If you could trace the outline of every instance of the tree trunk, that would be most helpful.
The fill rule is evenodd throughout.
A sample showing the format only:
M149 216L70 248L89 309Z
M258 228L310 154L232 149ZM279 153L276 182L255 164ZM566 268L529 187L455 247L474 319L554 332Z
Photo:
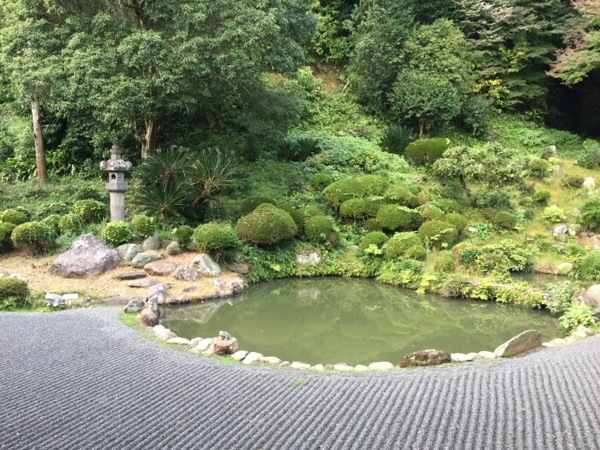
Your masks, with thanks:
M46 163L41 120L41 110L38 102L35 100L32 104L32 111L33 133L36 157L37 177L39 182L43 182L47 181L48 177Z
M155 119L145 118L145 127L146 131L144 137L142 141L141 154L142 159L146 159L151 152L155 150L158 131L160 124L160 119Z
M419 120L419 138L420 140L423 136L424 128L424 120L420 119Z

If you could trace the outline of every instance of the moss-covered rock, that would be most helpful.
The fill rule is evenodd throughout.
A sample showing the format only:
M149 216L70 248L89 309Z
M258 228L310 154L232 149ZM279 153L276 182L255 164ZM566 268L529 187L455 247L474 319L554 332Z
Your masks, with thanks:
M249 242L260 245L272 245L294 236L297 232L297 227L293 219L289 213L278 208L268 203L263 203L257 207L254 211L240 219L236 225L235 232L242 241Z
M325 188L322 193L326 201L333 207L338 207L345 201L356 198L362 198L364 191L362 184L356 178L348 178L342 180L336 181Z

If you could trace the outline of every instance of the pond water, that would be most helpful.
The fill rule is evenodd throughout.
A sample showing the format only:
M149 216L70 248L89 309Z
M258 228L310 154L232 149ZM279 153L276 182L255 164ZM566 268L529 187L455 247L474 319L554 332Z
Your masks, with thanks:
M499 345L524 330L535 329L541 331L546 341L560 335L557 320L547 312L482 301L449 299L434 295L418 295L414 292L364 279L312 278L308 279L289 279L254 285L240 295L226 301L168 307L162 310L161 323L180 336L188 338L217 336L220 330L225 330L238 339L240 349L259 352L266 356L276 356L284 360L326 364L344 362L351 364L363 364L378 361L390 361L395 363L408 353L429 348L465 353L486 350L492 351Z

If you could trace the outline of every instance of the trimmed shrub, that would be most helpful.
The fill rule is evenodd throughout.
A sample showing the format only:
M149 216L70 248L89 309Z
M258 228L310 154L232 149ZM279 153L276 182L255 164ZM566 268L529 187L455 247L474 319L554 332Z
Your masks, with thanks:
M341 204L340 209L340 214L342 217L356 219L364 216L366 211L365 210L365 204L364 200L356 198L348 200Z
M414 228L415 221L419 215L417 211L408 208L403 206L393 205L383 205L377 213L377 217L383 228L393 231L398 230L408 231Z
M584 176L577 174L573 174L575 175L564 175L561 181L562 181L562 185L568 188L575 189L581 188L583 184L584 180Z
M410 161L418 165L428 165L433 163L443 156L444 152L450 147L450 140L445 138L433 138L431 139L421 139L413 142L408 145L405 150L405 157Z
M333 225L329 217L321 215L310 218L305 222L305 229L304 234L308 240L315 243L328 241L332 232L333 234Z
M277 207L287 212L288 212L294 221L297 227L297 235L301 235L303 233L305 217L302 209L297 209L289 205L281 205Z
M186 225L180 225L175 231L175 237L178 244L181 249L185 249L189 246L192 241L194 230L190 226Z
M405 257L410 259L419 260L425 260L427 255L427 252L425 248L421 243L420 245L416 245L409 248L405 253Z
M438 294L448 298L456 298L465 296L465 291L467 291L472 285L469 280L460 275L456 274L452 274L447 277L438 291Z
M373 231L375 232L370 232L365 235L362 239L359 247L363 250L367 249L370 245L374 245L380 248L384 244L389 241L389 237L384 233L380 231Z
M452 257L443 255L438 257L435 261L434 265L434 269L436 272L447 273L454 272L456 267L455 261Z
M425 259L414 257L418 252L417 248L422 248L425 255L427 254L418 235L414 232L404 232L402 233L395 233L393 237L387 242L386 249L386 258L389 260L394 260L403 257L408 257L412 259Z
M16 225L6 222L0 222L0 253L6 253L10 251L14 248L13 243L11 239L11 235Z
M105 225L100 233L100 237L104 239L110 247L116 247L122 244L130 242L134 235L132 230L128 223L121 221L113 221L115 222L110 222Z
M364 225L364 229L369 232L377 231L381 231L384 229L383 228L380 222L377 218L370 218L366 220Z
M20 248L25 248L35 254L40 254L49 249L53 246L52 234L51 230L40 222L27 222L19 225L14 228L11 234L11 239L15 247Z
M310 184L315 190L322 191L326 187L334 181L331 175L324 173L318 173L313 175L310 179Z
M143 214L134 215L131 221L131 227L137 236L142 238L146 238L152 235L155 230L155 226L154 219L148 216Z
M386 203L397 204L402 206L411 207L415 207L420 206L421 202L409 189L403 186L397 185L390 185L384 195L384 199Z
M497 274L503 274L508 272L508 260L504 255L496 253L484 253L475 260L474 267L476 271L480 274L484 275Z
M333 183L326 187L322 192L324 198L332 207L338 207L345 201L356 198L361 198L364 192L362 184L356 178L349 178L340 180Z
M236 234L231 225L225 223L209 222L198 226L193 232L193 239L196 243L201 251L209 253L219 251L228 248L236 247L238 244L238 239Z
M543 191L538 191L534 193L533 197L533 201L539 205L547 205L548 202L551 197L551 193L550 191L542 190Z
M289 238L293 237L297 232L297 227L293 219L290 214L268 203L265 203L258 206L254 211L240 219L236 225L235 232L242 241L249 242L260 245L272 245Z
M368 196L379 196L383 195L389 185L389 181L385 178L380 176L374 175L366 175L359 179L363 187L364 194Z
M443 219L445 221L452 224L457 230L459 234L465 230L467 226L467 221L465 217L460 214L454 213L449 213L444 216Z
M444 214L444 212L439 208L434 205L430 204L425 204L427 205L423 205L420 209L421 215L425 220L435 220L441 218Z
M107 205L99 201L91 199L76 201L73 206L73 212L81 217L86 224L99 223L103 220L108 217L108 209Z
M59 224L60 222L61 216L57 214L50 214L43 219L42 218L41 223L48 227L54 234L58 235L60 232Z
M452 224L441 220L432 220L423 223L419 228L418 233L423 243L428 243L433 247L440 249L444 243L450 248L457 240L458 236L458 232Z
M600 280L600 251L590 251L586 256L586 257L577 262L572 273L576 278L587 280L591 280L595 281Z
M76 234L82 231L85 226L84 222L80 215L73 213L69 213L60 218L59 223L59 229L61 234L69 233Z
M0 279L0 310L2 306L9 307L21 307L25 305L27 296L28 296L29 292L28 286L26 282L22 280L13 278L4 277Z
M243 200L240 206L240 211L242 215L246 215L254 211L259 205L264 204L270 204L276 206L277 202L269 198L256 196L252 196L254 197L249 197Z
M542 179L548 176L549 164L546 160L537 157L530 160L528 164L529 173L532 178Z
M457 201L453 199L444 198L435 201L441 208L445 213L461 213L464 207Z
M494 109L494 101L483 95L477 95L467 99L463 102L459 116L460 121L465 129L472 132L476 136L482 137L486 135L489 129L491 116L493 115Z
M564 222L568 219L566 216L563 209L555 205L551 205L553 206L546 207L543 212L542 217L545 220L553 224Z
M376 217L377 213L381 207L385 204L384 203L383 199L379 198L368 198L364 200L365 204L365 211L368 217Z
M497 227L509 230L513 230L517 223L517 219L512 213L505 211L499 211L493 217L492 221Z
M15 225L19 225L28 222L29 219L26 213L23 212L16 209L8 209L0 213L0 222L4 222L11 223Z
M582 205L581 209L581 213L578 219L579 224L584 228L588 230L592 230L596 228L600 223L600 197L596 197L589 200Z
M317 216L322 216L326 214L317 206L310 205L310 206L305 207L300 210L304 219L304 221L309 218Z
M462 266L467 267L473 265L476 260L483 254L482 250L477 247L468 247L461 251L458 255L458 261Z

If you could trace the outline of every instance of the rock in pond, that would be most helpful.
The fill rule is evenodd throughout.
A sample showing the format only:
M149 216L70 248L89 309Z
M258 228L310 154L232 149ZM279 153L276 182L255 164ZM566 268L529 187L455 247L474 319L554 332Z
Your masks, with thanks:
M167 297L167 292L168 286L165 284L156 284L158 285L151 286L148 292L148 302L156 301L158 305L162 305L162 304L166 303Z
M401 367L416 367L437 365L451 362L451 355L447 352L431 349L427 349L411 353L405 357L397 364Z
M495 353L488 351L481 351L477 354L484 359L496 359L496 357Z
M260 360L260 362L268 365L277 365L281 364L282 360L279 358L272 356L268 356L266 357L262 357Z
M58 256L53 262L49 269L51 273L67 278L79 278L99 275L118 266L120 262L119 256L116 250L109 248L103 239L97 238L90 234L82 236L76 241L72 245L68 251Z
M193 260L192 265L201 275L212 277L220 275L221 271L220 267L211 259L209 255L205 254L200 254Z
M154 261L149 263L144 266L144 271L148 274L152 276L168 276L177 268L177 264L169 261L160 260Z
M457 362L459 363L473 361L473 357L472 356L460 353L453 353L452 352L451 357L452 362Z
M214 354L218 356L229 355L234 354L238 349L238 340L234 337L229 337L231 338L226 340L218 338L213 340L214 346Z
M148 308L141 310L140 317L140 321L143 326L150 327L154 327L158 325L158 320L159 322L158 316L155 312Z
M143 268L147 264L165 258L161 253L151 252L143 252L137 254L132 261L132 266L135 268Z
M214 339L212 338L205 338L200 341L197 345L195 349L198 352L203 352L210 348L214 341Z
M167 340L167 344L184 345L189 345L190 341L188 339L180 337L177 337Z
M292 369L303 370L307 370L311 368L311 365L303 362L294 361L296 362L292 362L290 366Z
M536 330L527 330L514 337L505 343L499 346L494 352L497 357L507 357L512 356L533 348L540 347L542 344L542 336L540 332Z
M344 372L353 370L354 368L345 363L338 363L333 366L333 369L337 371L341 371Z

